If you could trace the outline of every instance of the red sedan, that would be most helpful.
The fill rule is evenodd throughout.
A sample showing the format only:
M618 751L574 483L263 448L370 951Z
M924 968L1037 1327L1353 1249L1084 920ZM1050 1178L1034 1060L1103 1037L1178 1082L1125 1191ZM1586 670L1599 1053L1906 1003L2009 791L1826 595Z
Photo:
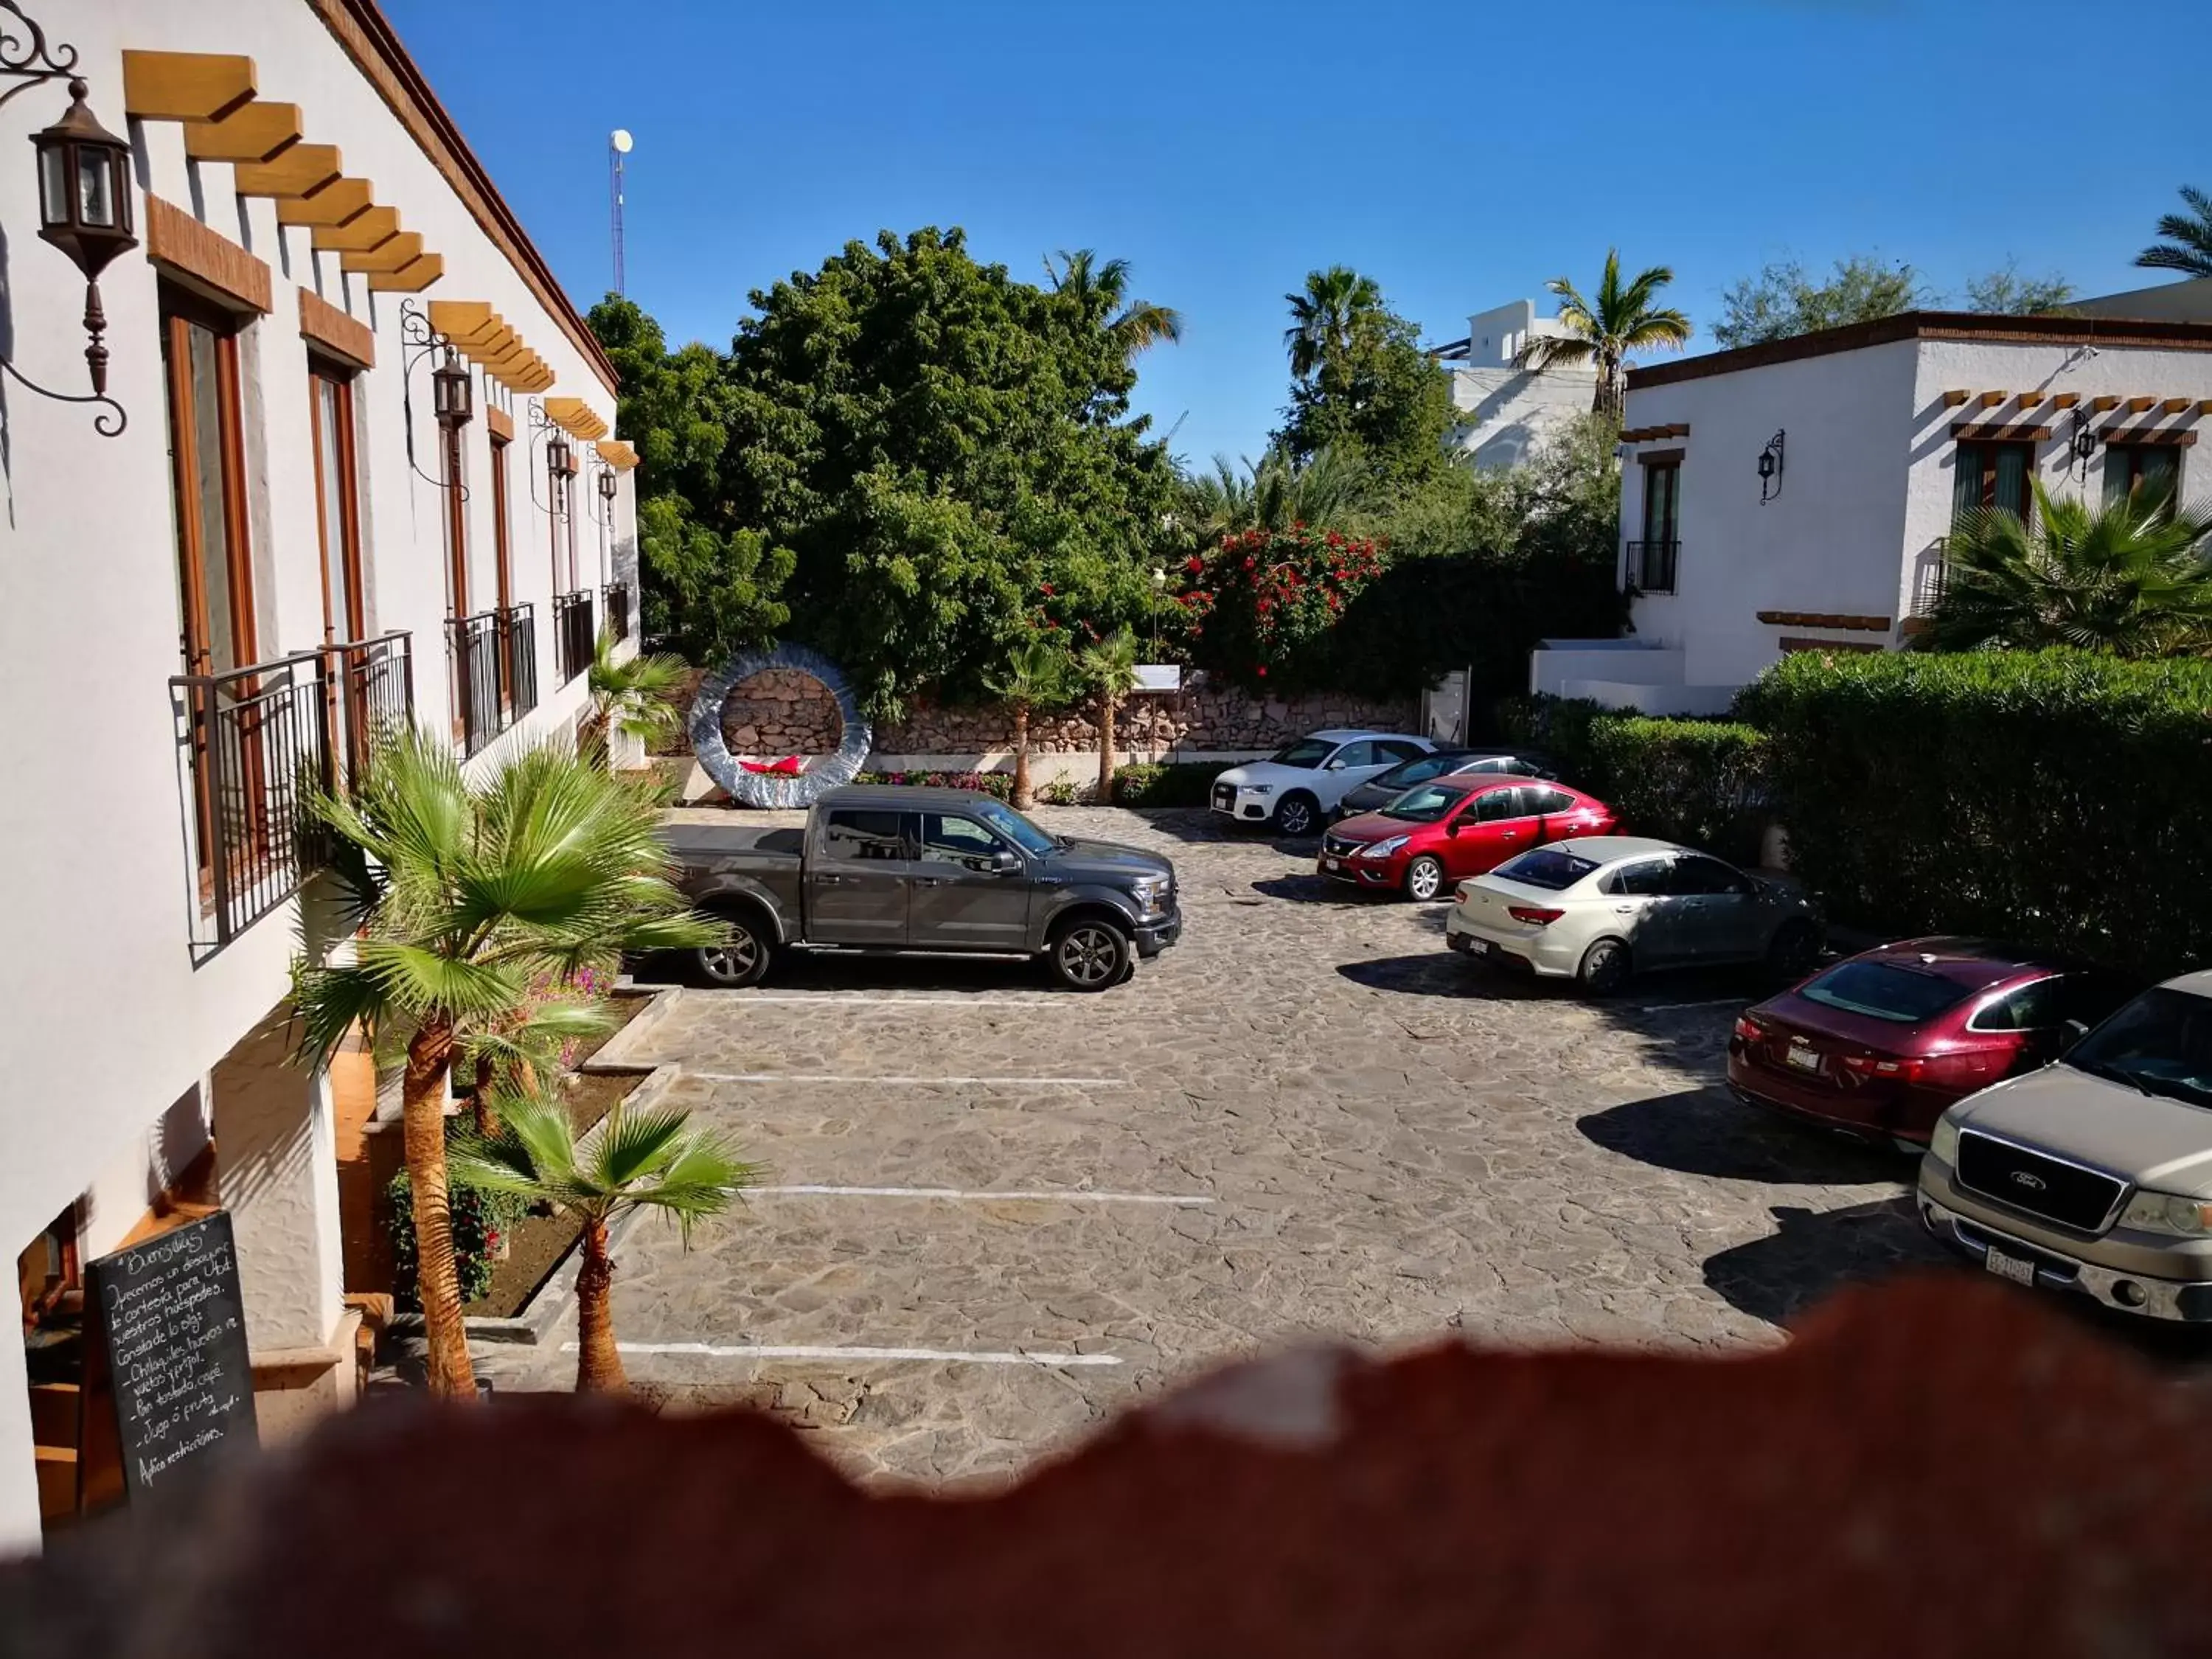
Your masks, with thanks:
M1729 1085L1740 1100L1873 1139L1924 1146L1941 1112L1956 1100L2009 1076L2050 1063L2078 1036L2125 1000L2132 988L2113 975L2033 956L1987 940L1932 937L1887 945L1838 963L1737 1018L1729 1047Z
M1617 827L1614 816L1604 803L1556 783L1522 778L1459 774L1410 787L1382 809L1334 824L1324 837L1316 868L1322 875L1371 890L1401 892L1422 902L1443 896L1458 880L1485 872L1510 858L1549 841L1608 834Z

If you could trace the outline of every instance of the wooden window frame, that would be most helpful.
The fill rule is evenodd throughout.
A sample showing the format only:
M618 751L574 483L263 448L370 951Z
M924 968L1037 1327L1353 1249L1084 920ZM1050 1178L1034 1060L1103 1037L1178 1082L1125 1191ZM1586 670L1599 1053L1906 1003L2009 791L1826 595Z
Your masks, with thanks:
M473 614L468 579L466 502L462 475L463 453L460 428L455 425L441 428L441 448L445 466L445 515L448 558L449 605L451 616L455 621Z
M2113 498L2109 489L2109 466L2111 459L2118 455L2128 459L2129 477L2126 495L2130 499L2142 485L2144 458L2153 453L2171 454L2173 458L2173 490L2169 507L2179 504L2183 487L2183 447L2173 442L2147 440L2125 441L2108 439L2106 442L2106 466L2103 499L2110 502Z
M337 644L363 638L367 624L360 532L358 473L354 429L354 372L317 354L310 354L308 367L311 428L326 644ZM327 512L329 470L334 462L337 471L342 514L339 564L347 591L343 596L331 592L331 530ZM327 458L324 452L320 382L334 387L337 456Z
M1638 458L1644 468L1644 486L1640 513L1641 542L1679 542L1679 515L1682 453L1678 451L1665 454ZM1668 510L1665 535L1654 535L1652 513L1655 481L1662 474L1667 477L1666 497Z
M258 647L246 484L238 337L246 319L165 282L159 289L160 319L167 343L166 374L183 609L181 645L186 673L213 672L207 610L207 558L198 513L185 511L185 503L197 504L199 451L205 434L199 432L192 404L190 330L197 325L216 339L219 466L221 473L231 631L239 666L258 660Z
M2003 447L2025 451L2026 461L2022 474L2022 499L2015 511L2025 523L2033 523L2034 483L2038 477L2038 444L2032 439L1978 438L1960 441L1954 453L1954 469L1963 466L1970 451L1976 456L1982 483L1974 507L2010 508L2010 504L1996 501L1996 452ZM1954 477L1954 500L1956 503L1956 481Z

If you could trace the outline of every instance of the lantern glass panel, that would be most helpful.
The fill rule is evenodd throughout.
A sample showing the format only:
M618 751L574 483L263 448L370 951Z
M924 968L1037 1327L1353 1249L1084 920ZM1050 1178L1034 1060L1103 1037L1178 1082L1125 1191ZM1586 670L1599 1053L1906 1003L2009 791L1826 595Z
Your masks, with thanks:
M70 191L67 176L66 147L58 143L40 149L39 155L42 222L48 225L67 225L70 222Z
M72 146L77 168L79 222L90 228L113 228L115 225L115 193L112 187L112 157L103 149L84 146Z

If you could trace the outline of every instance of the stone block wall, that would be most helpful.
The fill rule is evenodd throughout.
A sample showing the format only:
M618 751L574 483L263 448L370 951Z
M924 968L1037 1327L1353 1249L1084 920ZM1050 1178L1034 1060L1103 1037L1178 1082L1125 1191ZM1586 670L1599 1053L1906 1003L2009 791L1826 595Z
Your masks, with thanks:
M1267 750L1317 729L1336 726L1415 732L1419 713L1417 702L1374 702L1332 692L1269 698L1192 672L1180 692L1136 694L1125 702L1116 719L1116 750L1141 757L1173 751L1210 755ZM802 673L772 669L743 682L724 707L725 738L733 752L752 755L825 754L836 749L842 729L834 701L823 689ZM1013 740L1012 714L1002 706L951 707L917 700L904 720L875 727L873 750L878 756L962 757L1011 750ZM1036 754L1096 754L1099 734L1088 702L1071 708L1032 715L1031 747ZM664 753L688 754L689 742L680 734L667 742ZM678 703L687 711L701 676L695 673Z

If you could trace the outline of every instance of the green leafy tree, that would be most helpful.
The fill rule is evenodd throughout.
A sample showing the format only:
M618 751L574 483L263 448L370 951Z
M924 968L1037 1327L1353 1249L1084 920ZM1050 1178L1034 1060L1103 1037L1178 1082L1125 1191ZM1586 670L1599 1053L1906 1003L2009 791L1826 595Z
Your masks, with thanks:
M1302 292L1285 295L1292 321L1284 336L1294 380L1311 380L1328 364L1346 365L1357 349L1377 336L1387 316L1379 284L1348 267L1339 265L1308 272Z
M1328 352L1310 375L1295 380L1276 445L1293 465L1308 465L1324 453L1332 453L1364 476L1364 494L1386 495L1412 489L1450 465L1444 437L1460 419L1452 400L1449 373L1421 348L1415 324L1382 309L1354 331L1346 350Z
M1972 312L2004 315L2033 315L2062 312L2075 295L2071 283L2056 274L2039 276L2021 275L2016 261L2008 260L2004 266L1967 280L1965 293L1966 308Z
M409 726L380 746L347 798L319 797L313 809L328 834L331 868L357 937L350 961L295 963L295 992L303 1062L323 1066L357 1029L380 1055L403 1056L404 1150L411 1189L431 1389L444 1397L471 1398L474 1392L453 1245L443 1105L450 1069L459 1054L483 1054L483 1036L509 1030L545 984L574 985L586 974L612 976L624 951L712 945L722 935L720 927L694 914L667 878L667 852L656 836L658 812L648 799L587 757L551 747L526 750L471 785L448 744Z
M1723 293L1722 317L1712 330L1716 343L1725 349L1764 343L1899 313L1927 303L1929 296L1917 273L1910 264L1888 263L1872 254L1856 254L1838 259L1826 281L1815 281L1801 261L1792 258L1769 263L1757 276L1739 281Z
M2183 185L2179 191L2187 212L2161 215L2155 230L2160 240L2142 251L2133 262L2141 268L2179 270L2194 277L2212 276L2212 196L2195 186Z
M1546 287L1562 301L1558 320L1568 331L1563 336L1533 336L1518 358L1524 367L1540 368L1561 362L1592 362L1597 371L1592 411L1620 424L1625 400L1624 371L1629 352L1655 349L1676 349L1686 343L1693 331L1681 311L1656 304L1658 293L1674 280L1670 267L1650 266L1624 283L1618 252L1609 249L1595 298L1586 300L1567 276L1554 277Z
M794 634L840 662L872 713L890 717L923 687L953 701L981 694L983 672L1004 655L1003 639L1031 628L1038 595L1051 621L1111 626L1146 615L1155 556L1176 481L1168 453L1128 410L1134 384L1126 301L1094 262L1085 282L1042 289L972 258L961 232L927 229L848 246L821 266L758 293L728 356L729 423L722 477L732 522L795 556L787 594Z
M1026 811L1034 802L1030 769L1030 724L1033 713L1061 708L1073 699L1077 685L1073 665L1065 646L1038 633L1019 637L1002 651L999 667L985 675L984 689L1007 706L1013 717L1015 757L1012 805Z
M670 353L659 325L632 301L611 294L589 313L588 323L616 368L620 383L617 423L640 453L637 511L643 633L668 642L696 662L708 663L771 638L789 617L780 593L792 570L793 554L735 520L726 482L732 399L724 359L698 342Z
M1920 642L1930 649L2081 647L2129 658L2212 653L2212 515L2176 507L2162 492L2137 490L2094 507L2079 497L2053 497L2038 480L2029 519L2003 509L1979 508L1964 519L1947 539L1944 586Z
M1116 715L1121 703L1136 686L1139 650L1134 633L1124 627L1094 641L1079 654L1076 671L1094 697L1099 737L1099 770L1096 799L1098 805L1112 805Z
M1180 343L1184 329L1183 317L1176 309L1144 301L1127 301L1127 293L1131 268L1127 259L1113 258L1100 262L1092 249L1082 249L1046 258L1045 266L1053 290L1074 301L1132 356L1162 343Z
M457 1144L452 1155L455 1175L480 1191L506 1194L575 1217L582 1222L582 1256L576 1283L579 1328L578 1391L620 1393L627 1386L612 1327L610 1228L628 1212L655 1210L678 1224L687 1249L696 1224L724 1213L757 1176L719 1135L692 1127L690 1111L681 1108L633 1109L620 1099L579 1142L567 1107L540 1097L520 1096L501 1103L500 1133Z

